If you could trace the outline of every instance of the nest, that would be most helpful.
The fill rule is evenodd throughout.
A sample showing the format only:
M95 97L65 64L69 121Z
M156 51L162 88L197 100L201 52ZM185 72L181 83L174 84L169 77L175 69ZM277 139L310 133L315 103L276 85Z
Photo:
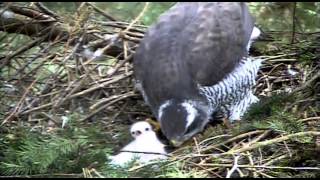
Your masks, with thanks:
M66 118L71 114L78 113L77 123L93 123L99 121L110 136L115 137L134 122L152 117L151 111L145 104L140 93L135 90L134 85L132 62L133 54L147 27L136 24L143 12L131 23L118 21L89 3L84 3L79 9L74 22L68 24L37 4L39 8L27 9L12 5L7 7L7 11L18 14L27 22L19 28L0 29L5 32L1 33L1 61L0 116L2 129L11 128L21 123L32 128L38 128L47 133L52 133L55 127L60 127L66 124ZM319 45L308 44L311 40L298 42L290 45L276 41L271 42L273 48L265 50L253 49L254 57L266 59L260 71L254 93L262 99L267 99L277 95L294 97L293 101L284 102L282 106L284 112L293 114L300 124L304 127L304 131L281 132L271 128L257 128L235 132L231 129L226 129L220 124L209 128L202 134L192 139L190 143L172 153L169 163L182 162L181 168L185 171L198 172L206 177L280 177L284 174L296 175L302 172L320 171L319 159L320 133L318 120L320 120L319 105L319 64L315 59L304 64L300 59L319 50ZM253 121L244 122L234 124L234 129L240 129ZM134 166L130 171L135 171L149 165ZM18 37L24 43L12 46ZM298 154L308 154L306 160ZM7 24L11 23L2 19L2 23ZM264 32L272 37L272 32ZM8 34L19 33L24 35ZM301 49L301 45L307 48ZM300 147L308 147L308 150Z

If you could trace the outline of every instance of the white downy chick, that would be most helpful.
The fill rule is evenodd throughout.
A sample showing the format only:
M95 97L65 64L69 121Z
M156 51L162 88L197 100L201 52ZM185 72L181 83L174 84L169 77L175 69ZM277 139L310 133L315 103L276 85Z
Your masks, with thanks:
M146 163L153 160L160 159L165 159L167 158L165 148L164 150L165 145L161 143L161 141L157 138L156 134L149 123L144 121L140 121L132 125L130 129L131 134L135 139L130 143L120 150L123 151L146 152L147 153L121 152L115 156L111 156L111 160L110 164L121 166L125 166L128 163L135 159L140 163ZM153 153L159 153L157 154L151 154Z

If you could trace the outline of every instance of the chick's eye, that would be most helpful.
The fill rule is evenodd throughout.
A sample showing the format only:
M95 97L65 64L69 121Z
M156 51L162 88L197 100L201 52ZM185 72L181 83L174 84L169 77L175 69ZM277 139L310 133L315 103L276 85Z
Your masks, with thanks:
M149 131L149 128L147 128L144 130Z
M134 132L130 132L134 135L136 133Z

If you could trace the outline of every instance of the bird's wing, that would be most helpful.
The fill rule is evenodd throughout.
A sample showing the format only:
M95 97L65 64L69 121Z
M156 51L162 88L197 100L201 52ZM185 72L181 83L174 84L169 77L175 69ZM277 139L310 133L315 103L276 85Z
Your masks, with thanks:
M227 2L190 2L186 3L178 3L160 17L157 23L151 27L149 29L136 52L134 59L134 68L136 79L143 84L145 92L148 96L150 104L154 106L154 102L161 102L161 98L174 97L178 98L190 96L196 88L190 88L198 84L207 86L215 84L224 78L228 73L232 71L243 56L247 53L246 49L253 27L253 22L245 3ZM160 83L161 87L157 88Z
M202 9L196 19L190 25L186 27L185 32L180 40L188 47L186 48L192 52L188 53L185 53L183 57L188 63L194 79L196 79L198 84L207 86L215 84L224 78L229 73L233 70L240 61L242 57L247 55L247 51L246 49L254 25L246 6L244 3L228 2L218 2L214 3L210 3L199 6L199 10Z

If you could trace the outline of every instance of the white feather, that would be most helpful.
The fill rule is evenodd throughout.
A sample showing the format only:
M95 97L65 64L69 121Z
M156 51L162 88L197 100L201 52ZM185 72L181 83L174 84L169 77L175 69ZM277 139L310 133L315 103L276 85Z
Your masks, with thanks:
M261 32L259 28L255 27L254 27L251 35L250 40L254 40L258 38L260 36Z
M163 112L163 110L171 104L171 101L169 100L167 101L165 101L160 107L158 111L158 119L160 120L162 116Z
M247 51L249 51L251 46L252 42L258 38L259 37L261 33L260 29L259 29L256 27L254 27L252 33L250 37L250 39L247 46Z
M185 108L188 114L187 115L187 122L186 127L189 127L191 125L198 113L198 112L193 106L193 105L187 102L183 102L181 105Z

